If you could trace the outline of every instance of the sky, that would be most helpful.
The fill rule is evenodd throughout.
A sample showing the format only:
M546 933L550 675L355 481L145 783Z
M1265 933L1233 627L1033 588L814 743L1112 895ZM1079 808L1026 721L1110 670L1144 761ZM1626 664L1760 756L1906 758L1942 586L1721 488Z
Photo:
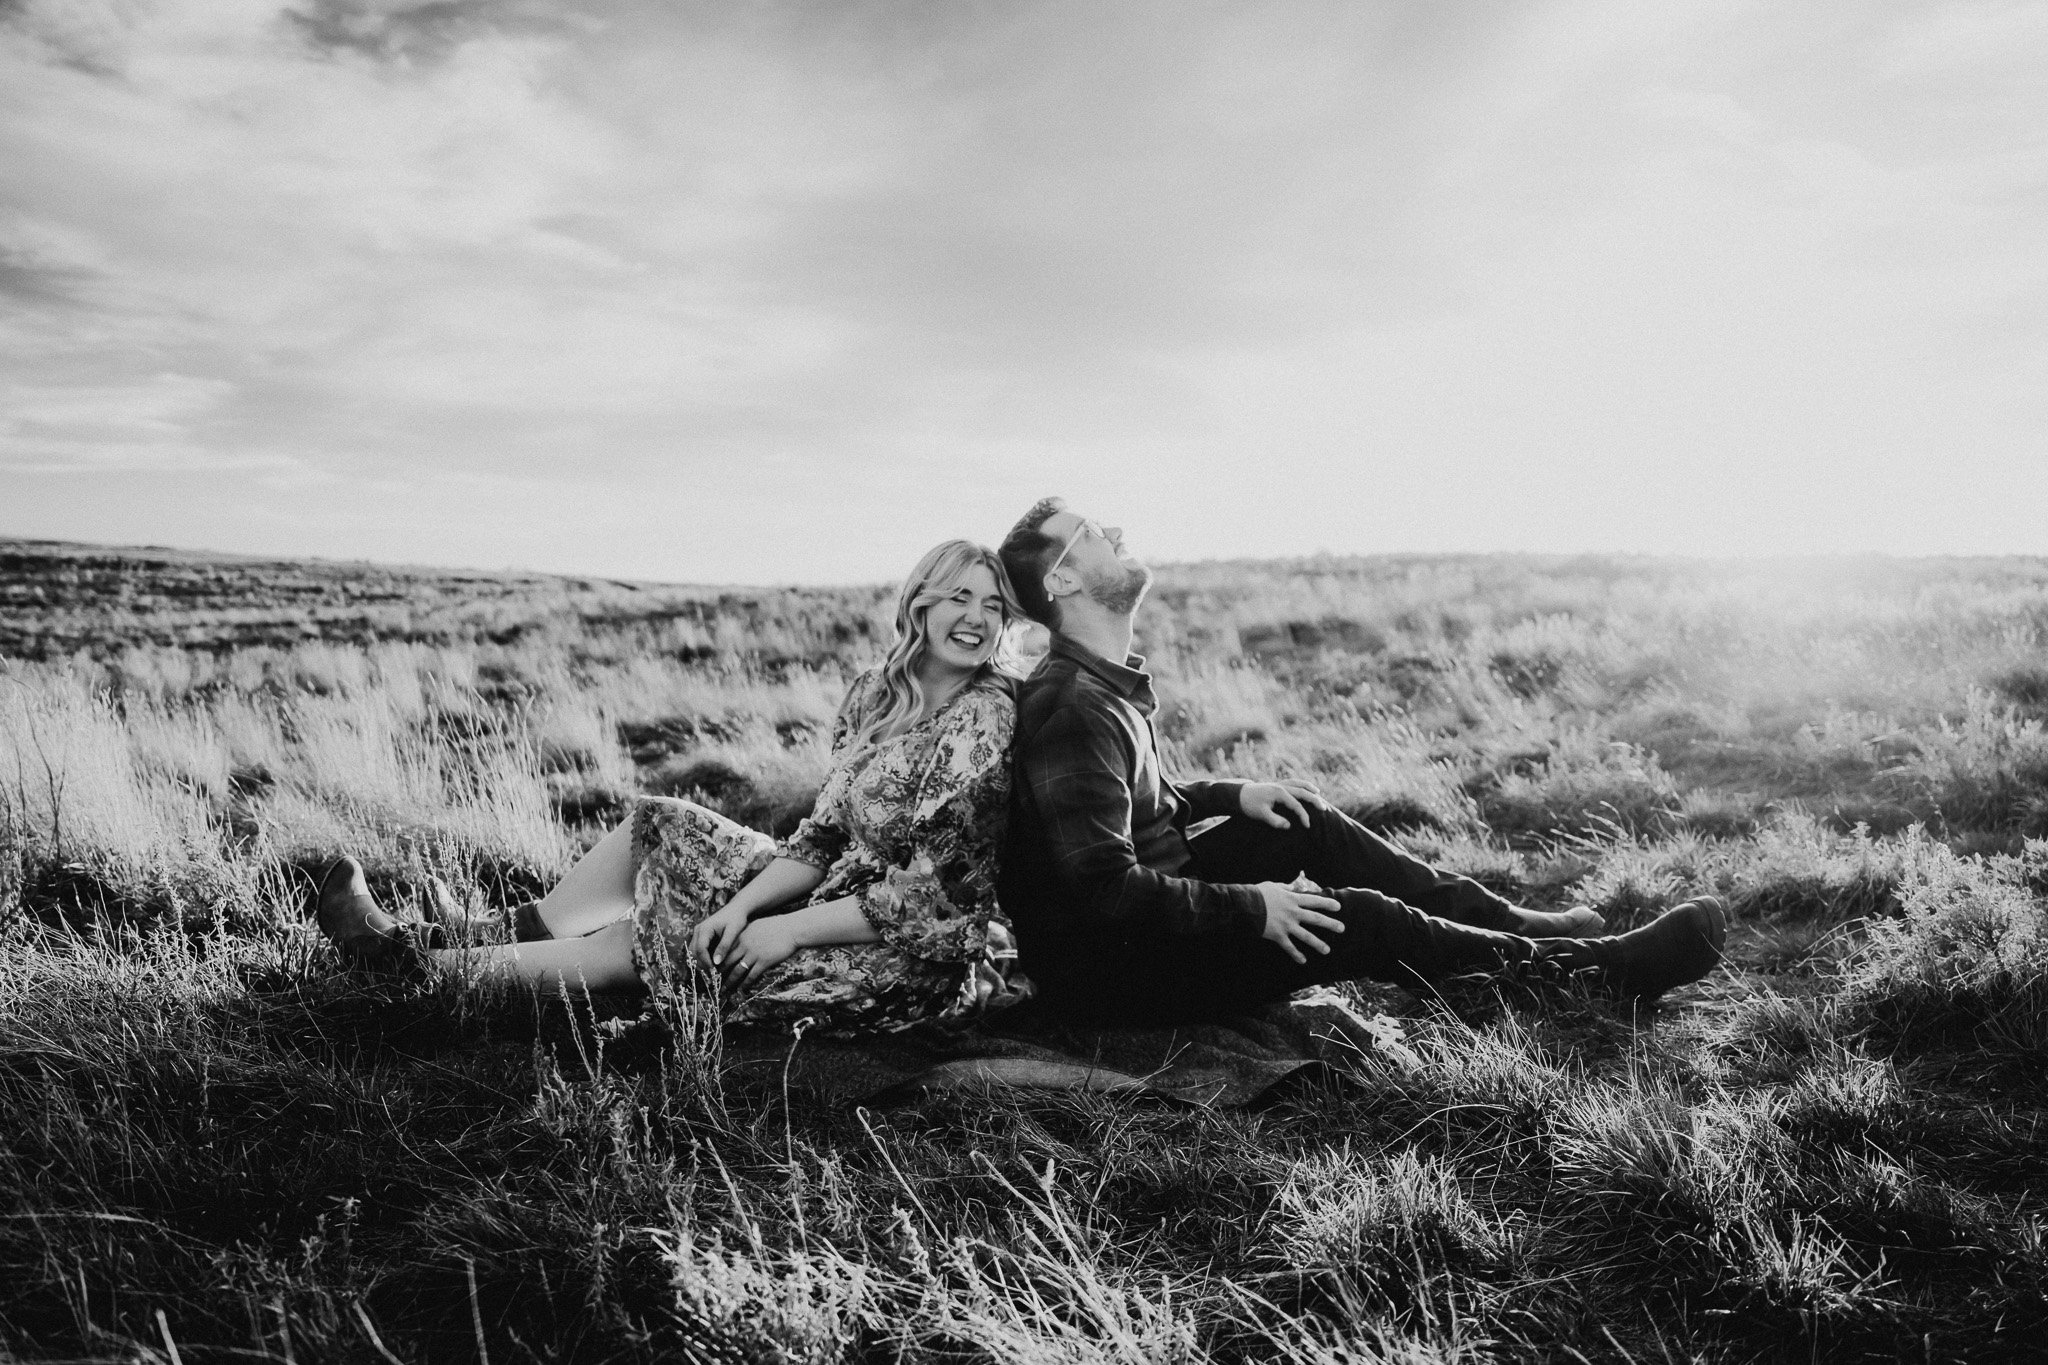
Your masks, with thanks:
M619 0L0 0L0 535L707 582L881 582L951 535L994 542L1036 497L1058 492L1155 561L1339 552L2048 553L2048 3L1802 5L1734 0L1284 0L1280 3L1119 0Z

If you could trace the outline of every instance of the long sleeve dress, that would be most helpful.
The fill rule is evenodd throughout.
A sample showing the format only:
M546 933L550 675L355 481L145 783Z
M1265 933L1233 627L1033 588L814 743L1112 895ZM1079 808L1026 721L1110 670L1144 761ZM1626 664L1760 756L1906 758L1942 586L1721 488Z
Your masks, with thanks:
M995 902L996 862L1007 814L1014 704L1000 680L980 680L891 740L862 745L853 738L884 698L875 671L853 682L831 732L833 764L810 816L782 843L694 803L670 798L638 797L632 815L635 880L635 964L651 989L707 989L712 980L692 971L688 944L694 928L778 856L806 863L826 874L804 905L853 896L881 941L802 949L723 1001L726 1021L813 1027L838 1034L895 1030L926 1021L959 1022L1019 999L1030 989L1013 971L1015 942Z

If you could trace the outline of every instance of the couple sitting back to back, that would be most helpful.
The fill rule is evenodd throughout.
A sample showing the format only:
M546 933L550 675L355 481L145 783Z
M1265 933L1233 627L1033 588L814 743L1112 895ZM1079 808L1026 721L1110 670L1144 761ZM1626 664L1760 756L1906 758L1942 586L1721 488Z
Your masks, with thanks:
M1532 912L1409 856L1330 806L1306 783L1172 780L1163 772L1150 719L1157 703L1131 634L1151 576L1120 536L1050 497L1032 507L995 552L962 540L942 543L917 563L898 596L895 640L883 665L854 679L832 728L830 769L811 815L781 843L687 800L646 797L540 901L515 911L515 943L461 948L462 915L444 895L427 922L403 922L377 908L353 858L332 865L316 895L316 920L349 961L526 981L546 989L709 989L719 980L727 1020L855 1033L971 1020L1037 992L1048 1010L1083 1021L1152 1025L1223 1017L1277 1001L1304 987L1358 978L1423 987L1456 975L1574 975L1605 994L1644 999L1706 975L1720 959L1726 915L1712 897L1685 903L1632 933L1608 937L1593 911ZM1025 616L1050 628L1051 652L1020 684L1006 661L1007 630Z

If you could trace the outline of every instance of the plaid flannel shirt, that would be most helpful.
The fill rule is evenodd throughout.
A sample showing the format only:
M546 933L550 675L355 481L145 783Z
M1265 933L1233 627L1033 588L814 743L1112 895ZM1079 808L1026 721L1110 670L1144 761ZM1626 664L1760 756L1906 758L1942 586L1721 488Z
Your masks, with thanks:
M1051 652L1020 689L1009 840L1003 860L1001 902L1017 928L1025 968L1036 977L1059 976L1064 964L1135 950L1161 938L1258 939L1264 924L1264 898L1254 886L1205 882L1177 875L1191 860L1184 829L1192 820L1239 813L1240 781L1197 781L1177 786L1163 776L1151 719L1158 705L1140 655L1119 666L1055 634Z

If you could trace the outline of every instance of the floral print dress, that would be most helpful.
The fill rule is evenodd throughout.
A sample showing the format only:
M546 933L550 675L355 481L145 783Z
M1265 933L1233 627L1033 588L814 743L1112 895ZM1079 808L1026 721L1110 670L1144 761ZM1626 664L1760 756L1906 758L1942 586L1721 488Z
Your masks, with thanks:
M809 864L826 874L804 905L854 896L880 942L801 949L725 1000L726 1021L814 1027L837 1034L894 1030L926 1021L959 1022L1022 998L1029 986L1013 973L1014 940L995 903L996 859L1006 819L1014 706L1007 688L996 678L979 679L934 713L893 738L862 745L854 737L885 695L873 670L854 681L831 730L833 764L811 814L783 844L688 800L638 797L631 818L636 863L634 962L651 989L702 989L710 978L692 972L688 943L696 926L778 856Z

